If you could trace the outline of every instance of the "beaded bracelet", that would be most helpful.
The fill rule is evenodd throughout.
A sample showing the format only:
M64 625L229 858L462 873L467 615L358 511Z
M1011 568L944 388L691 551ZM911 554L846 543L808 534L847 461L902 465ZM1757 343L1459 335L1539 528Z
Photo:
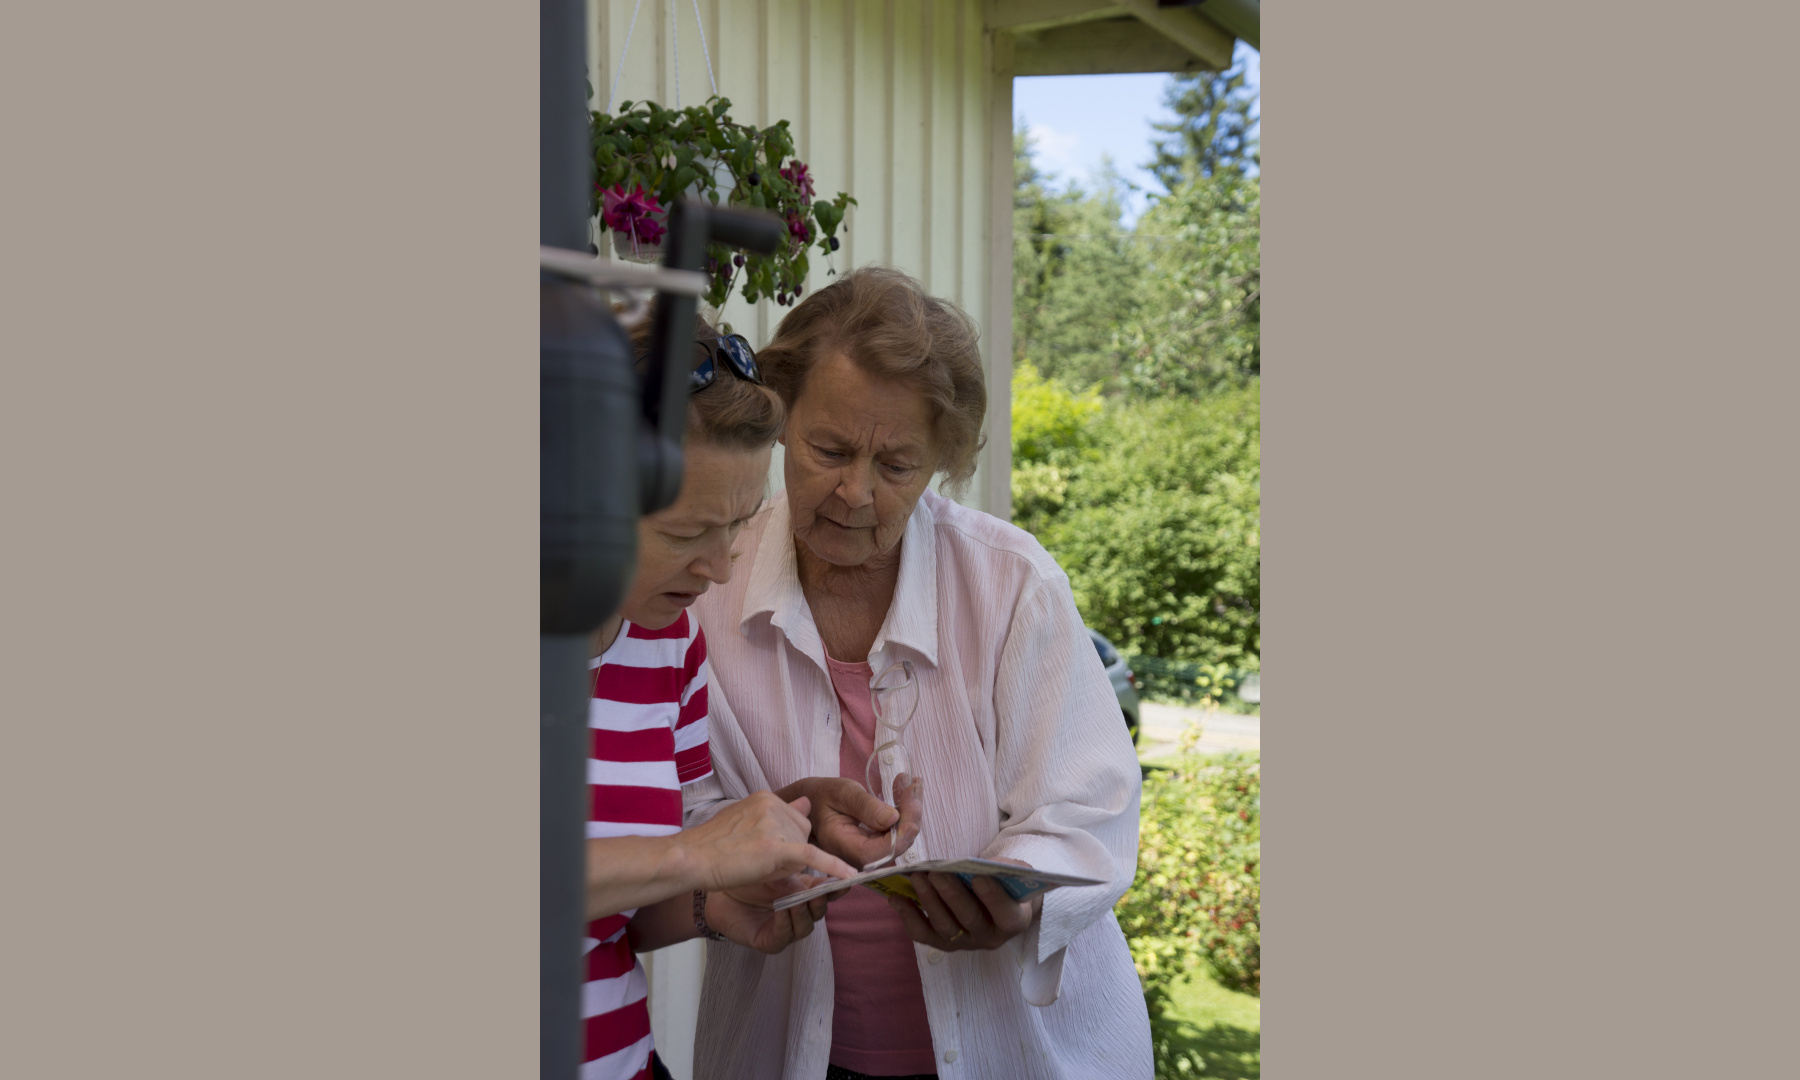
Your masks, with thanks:
M693 897L693 907L694 921L701 937L714 941L722 941L727 939L723 935L713 930L708 924L705 917L705 907L706 893L702 890L695 890Z

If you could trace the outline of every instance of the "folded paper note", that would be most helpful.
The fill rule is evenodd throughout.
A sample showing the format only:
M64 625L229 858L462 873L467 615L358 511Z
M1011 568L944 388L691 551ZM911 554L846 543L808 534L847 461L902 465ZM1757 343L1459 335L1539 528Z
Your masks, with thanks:
M923 861L902 867L890 865L845 879L834 879L809 889L784 896L774 902L773 907L780 910L857 885L866 885L884 894L918 902L907 874L930 872L955 874L968 886L979 876L994 879L1017 902L1059 886L1088 886L1105 884L1100 880L1040 870L982 858L966 858Z

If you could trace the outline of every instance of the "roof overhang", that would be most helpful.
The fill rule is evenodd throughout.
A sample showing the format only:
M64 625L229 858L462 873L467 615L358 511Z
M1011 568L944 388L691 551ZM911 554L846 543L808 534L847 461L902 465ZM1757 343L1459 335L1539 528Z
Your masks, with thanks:
M1012 73L1019 76L1222 70L1230 66L1236 39L1259 48L1260 0L986 0L984 21L989 30L1003 33L1011 47Z

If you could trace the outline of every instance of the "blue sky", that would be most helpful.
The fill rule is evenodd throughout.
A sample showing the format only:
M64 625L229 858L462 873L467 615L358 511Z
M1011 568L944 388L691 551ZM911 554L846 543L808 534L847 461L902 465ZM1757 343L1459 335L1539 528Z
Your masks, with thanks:
M1150 159L1154 122L1171 116L1161 101L1169 77L1164 74L1110 75L1018 77L1013 83L1015 123L1027 125L1036 137L1037 165L1061 182L1087 182L1097 173L1104 155L1111 155L1116 168L1128 179L1146 189L1157 188L1154 179L1141 165ZM1238 55L1246 60L1248 86L1260 93L1260 53L1239 42ZM1144 208L1146 195L1142 191L1133 194L1127 204L1126 221L1131 224Z

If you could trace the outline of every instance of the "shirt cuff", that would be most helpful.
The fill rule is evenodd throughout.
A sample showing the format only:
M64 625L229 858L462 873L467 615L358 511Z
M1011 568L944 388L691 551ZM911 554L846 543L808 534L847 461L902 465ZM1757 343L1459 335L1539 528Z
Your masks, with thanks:
M1026 1002L1039 1007L1055 1003L1059 994L1061 973L1066 949L1073 939L1111 908L1107 900L1109 885L1058 887L1043 894L1039 913L1025 932L1018 937L1021 986ZM1015 859L1038 869L1106 879L1110 876L1110 867L1097 873L1093 866L1073 865L1066 845L1055 838L1031 833L1005 836L982 857ZM1097 901L1103 905L1099 911L1093 910Z
M1032 1006L1043 1007L1056 1003L1060 992L1060 981L1067 948L1058 949L1045 958L1039 958L1041 915L1027 929L1018 939L1021 956L1020 987L1025 1001Z
M1052 889L1043 895L1041 910L1033 928L1041 926L1034 955L1039 962L1048 962L1051 954L1061 951L1080 933L1110 910L1116 897L1110 884L1091 886L1066 886ZM1106 883L1114 876L1111 865L1098 867L1071 859L1068 845L1056 838L1037 834L1017 834L1003 837L981 857L1011 859L1023 862L1036 869L1096 878Z

